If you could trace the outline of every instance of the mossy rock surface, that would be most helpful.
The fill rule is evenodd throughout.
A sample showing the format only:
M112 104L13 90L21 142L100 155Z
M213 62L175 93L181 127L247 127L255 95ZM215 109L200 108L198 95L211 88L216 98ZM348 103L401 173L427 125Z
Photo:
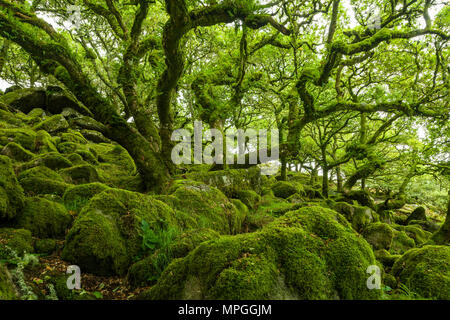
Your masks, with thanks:
M57 246L57 243L55 239L38 239L35 241L34 248L35 246L35 251L40 254L44 254L48 255L52 253L56 250Z
M362 234L367 241L371 244L374 250L383 249L389 250L392 244L392 241L394 236L394 232L391 227L387 224L381 222L377 222L368 225L364 230Z
M16 288L15 287L11 279L11 276L7 268L1 262L0 264L0 300L17 300L19 299Z
M393 254L402 254L410 249L414 248L415 246L415 241L411 238L409 237L405 231L402 231L394 230L394 236L391 247L389 251Z
M36 156L34 159L20 166L20 169L23 170L31 168L38 166L45 166L51 169L57 170L70 167L74 164L62 155L57 152L50 152L48 153Z
M63 178L55 171L47 167L43 166L37 166L30 169L21 172L18 177L20 183L24 190L26 194L31 195L36 195L53 194L61 196L63 195L65 191L70 185L64 182Z
M381 249L374 251L375 256L377 260L381 262L385 267L392 267L395 262L396 261L402 256L400 255L392 255L390 252L385 249Z
M222 236L218 239L202 243L186 257L174 260L163 273L157 284L142 294L140 298L151 299L285 299L289 298L304 299L376 299L380 297L379 290L369 290L366 286L367 275L366 270L368 266L377 264L369 244L355 233L343 216L332 210L316 206L289 212L268 225L258 232L233 236Z
M14 142L20 145L24 148L32 152L36 150L36 132L30 129L26 128L9 128L5 129L0 129L0 145L6 145L11 142Z
M166 263L170 263L171 260L184 257L197 247L197 246L206 241L217 239L220 237L219 233L213 230L205 228L206 229L196 229L190 230L179 235L170 243L168 247L163 250L158 250L153 254L133 264L130 268L127 275L127 280L133 287L148 286L156 283Z
M34 253L32 234L29 230L22 229L4 228L0 228L0 260L5 259L13 258L13 252L19 256L22 256L26 253Z
M277 197L285 199L295 194L302 194L303 190L302 185L301 185L297 183L284 181L277 181L272 187L273 194Z
M259 168L256 167L248 169L234 169L211 171L202 171L190 173L186 175L188 179L202 182L220 189L223 193L229 197L234 197L240 190L252 190L258 193L260 192L263 179Z
M373 197L372 197L368 191L362 190L352 190L347 194L345 195L346 199L353 200L357 201L361 206L365 206L375 210L375 205Z
M240 232L245 218L245 212L239 211L221 191L214 187L198 182L186 180L177 180L169 191L176 199L172 202L171 207L192 217L195 219L197 228L209 228L217 231L222 234L235 234Z
M86 201L105 190L110 189L107 185L97 182L92 183L77 185L71 187L66 190L63 196L64 203L69 204L77 201L82 202Z
M261 196L256 193L255 191L251 190L241 190L236 193L236 198L242 201L247 207L251 209L255 209L258 203L261 199Z
M62 255L63 259L78 265L87 272L101 275L124 274L135 256L141 253L142 247L142 221L145 220L153 230L159 230L170 226L177 227L178 223L175 212L164 203L150 196L118 189L108 189L96 195L85 205L68 234Z
M31 231L34 236L41 238L60 238L64 237L66 231L71 225L73 218L67 211L63 205L40 197L26 198L24 210L18 215L16 224L17 226Z
M101 180L97 171L95 167L91 165L88 164L84 165L79 165L64 169L60 171L61 175L67 183L79 184L83 184L96 182L100 182Z
M401 283L405 284L409 289L423 297L446 300L450 299L450 246L439 246L431 245L413 249L408 251L399 259L395 263L392 270L393 275L397 277Z
M5 94L0 98L1 102L2 102L23 112L26 113L30 112L33 108L38 108L45 109L46 105L46 98L47 100L45 89L41 88L26 88L12 91Z
M44 130L39 130L36 132L35 147L36 152L42 153L53 152L58 152L56 145L54 140L50 134Z
M23 162L31 160L34 156L34 154L29 151L25 149L20 145L14 142L10 142L10 143L5 146L5 147L1 149L1 154L7 156L16 161L20 161Z
M44 130L48 132L49 133L54 133L67 130L69 128L69 124L65 118L61 114L57 114L55 115L50 117L41 122L32 128L36 131L40 130Z
M410 221L414 220L427 221L426 210L424 207L420 206L415 209L411 213L407 218L405 222L405 224L409 224L410 222Z
M0 220L10 220L14 218L20 212L24 205L25 196L22 188L18 182L12 166L12 162L10 158L0 155Z

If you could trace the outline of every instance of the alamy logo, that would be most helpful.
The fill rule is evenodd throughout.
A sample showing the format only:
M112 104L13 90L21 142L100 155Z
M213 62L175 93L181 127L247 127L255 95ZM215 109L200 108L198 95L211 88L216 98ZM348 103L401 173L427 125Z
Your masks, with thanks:
M237 156L237 164L246 164L246 155L248 155L248 164L261 164L261 170L262 174L269 175L276 173L278 167L279 151L279 133L277 129L270 130L270 148L268 145L268 131L265 129L259 130L249 129L245 130L239 129L235 131L227 131L225 138L219 129L210 129L203 131L203 126L201 121L195 121L193 140L194 145L192 158L192 136L191 131L184 129L177 129L172 133L171 140L180 142L173 149L171 155L172 161L176 164L225 164L234 164ZM203 141L211 142L203 148ZM226 156L224 160L224 148Z
M68 278L66 282L67 287L70 291L75 289L80 290L81 288L81 271L79 266L75 265L72 265L68 267L66 272L67 274L71 274Z
M381 289L381 272L380 268L376 265L370 265L366 270L367 274L371 274L368 278L366 282L367 288L371 290L374 289Z

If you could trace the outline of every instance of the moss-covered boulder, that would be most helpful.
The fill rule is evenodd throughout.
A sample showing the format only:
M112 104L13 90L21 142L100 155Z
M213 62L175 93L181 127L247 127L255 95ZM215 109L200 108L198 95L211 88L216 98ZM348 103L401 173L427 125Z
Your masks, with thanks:
M46 98L47 100L45 89L41 88L28 88L24 89L20 89L9 92L2 96L1 95L0 101L25 113L30 112L34 108L38 108L45 109L46 105Z
M6 145L11 142L14 142L20 145L24 148L30 151L34 151L36 147L35 143L36 141L36 134L33 130L23 127L21 128L14 128L0 129L0 145Z
M374 251L374 252L376 259L382 263L384 267L392 267L395 262L396 261L402 256L400 255L394 255L385 249L381 249Z
M34 236L41 238L60 238L64 236L66 231L72 223L72 216L67 211L63 205L40 197L26 198L24 209L17 217L17 226L31 231Z
M389 250L391 246L394 235L394 232L391 227L387 224L379 222L369 224L363 231L362 234L367 241L371 244L374 250L383 249Z
M408 216L405 222L405 224L409 224L410 221L414 220L427 221L426 210L424 207L420 206L419 206Z
M82 134L84 138L95 143L110 143L111 141L107 138L100 132L94 130L90 130L85 129L81 130L81 134Z
M297 193L300 194L303 192L302 186L300 184L291 182L283 181L277 181L272 187L273 194L277 197L285 199Z
M410 220L408 223L408 225L414 226L418 226L424 230L429 232L433 233L439 230L440 226L439 224L435 222L430 220L426 221L420 220Z
M34 156L34 154L29 151L25 149L20 145L14 142L10 142L3 149L2 148L0 153L3 155L7 156L16 161L20 161L23 162L31 160Z
M431 245L420 248L416 248L408 251L399 259L395 263L393 267L392 272L396 277L412 291L423 297L446 300L450 300L450 247L446 246L439 246Z
M35 242L34 246L36 253L49 255L55 251L57 247L57 243L55 239L37 239Z
M94 196L109 188L108 186L98 182L91 183L78 185L76 185L71 187L67 189L63 196L64 204L68 204L76 202L84 202L88 200Z
M346 221L344 217L334 211L317 206L303 208L296 211L292 211L277 219L258 232L233 236L223 236L218 239L202 243L186 257L174 260L163 273L157 284L140 296L144 299L376 299L380 297L380 290L369 290L366 285L368 275L366 271L368 266L377 264L369 244L355 233Z
M410 249L415 247L415 241L407 235L405 231L402 231L394 230L394 235L390 251L393 254L402 254Z
M96 195L86 204L67 235L65 246L62 253L63 259L78 265L87 272L101 275L124 274L135 257L141 252L143 240L142 221L146 221L152 230L162 230L169 227L178 227L178 222L175 212L164 203L150 196L118 189L108 189Z
M186 175L188 179L199 181L217 188L229 197L234 197L239 190L253 190L259 194L263 180L260 169L256 167L253 167L248 169L235 169L211 171L202 171L190 173Z
M17 290L14 285L12 281L11 276L7 268L1 262L0 264L0 300L18 300L19 298Z
M345 193L345 198L349 200L354 200L358 202L361 206L365 206L375 210L375 204L373 199L369 192L365 190L353 190L346 194Z
M171 203L171 207L194 218L196 224L192 227L203 228L209 228L217 231L222 234L234 234L240 232L245 218L245 213L238 210L221 191L214 187L198 182L186 180L177 180L170 189L171 195L175 197Z
M86 116L82 116L71 119L70 120L70 126L75 128L93 130L98 131L103 133L107 131L107 130L106 126L90 117Z
M23 207L24 203L24 194L22 188L18 182L15 174L13 170L11 159L5 156L0 156L0 220L8 220L14 218Z
M49 152L36 157L32 160L20 166L21 170L27 169L38 166L45 166L51 169L56 170L67 168L71 167L73 164L66 158L62 155L57 152Z
M44 130L39 130L36 132L35 145L35 151L39 153L55 152L59 152L55 144L55 142L50 134Z
M57 114L57 115L52 116L34 126L33 129L36 131L40 130L44 130L48 132L49 133L54 133L67 130L69 128L69 124L65 118L61 114Z
M407 234L407 236L414 240L414 241L417 247L425 243L431 237L432 233L423 230L420 226L414 225L403 226L399 225L395 225L396 230L403 231Z
M32 234L29 230L22 229L4 228L0 228L0 260L14 258L14 255L22 256L26 253L34 253Z
M128 270L127 279L130 285L134 287L147 286L155 283L163 270L173 259L185 257L190 252L196 248L200 244L206 241L220 238L219 232L205 228L203 229L196 229L190 230L179 235L165 248L157 251L153 254L133 264Z
M376 212L370 208L362 206L354 205L354 211L353 215L351 219L351 223L353 227L356 231L361 231L372 222L376 222L380 219L379 218Z
M26 194L31 195L56 194L54 195L62 196L66 190L70 185L64 182L63 178L56 172L46 167L42 166L38 166L21 172L18 177L20 184L23 188Z
M79 165L75 166L65 169L61 170L60 173L67 183L79 184L97 182L101 180L95 167L91 165L87 164L85 165Z
M261 199L261 196L256 193L255 191L251 190L241 190L236 193L236 198L242 201L247 207L251 209L255 209L257 204Z
M168 246L168 250L173 258L178 258L183 257L196 248L199 244L212 239L218 239L221 235L216 231L211 229L205 228L200 229L195 229L184 232L177 236L172 243Z
M68 131L60 134L60 138L61 138L60 142L71 142L83 144L87 144L87 141L80 132L73 130L69 129Z

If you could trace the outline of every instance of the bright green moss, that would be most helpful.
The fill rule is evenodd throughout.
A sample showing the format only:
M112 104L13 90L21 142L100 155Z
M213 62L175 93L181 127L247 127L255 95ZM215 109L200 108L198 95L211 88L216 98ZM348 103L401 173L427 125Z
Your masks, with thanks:
M40 130L44 130L48 132L49 133L53 133L66 130L69 128L69 124L63 116L59 114L52 116L36 125L32 128L36 131Z
M86 150L81 150L79 149L75 151L76 153L77 154L81 156L83 160L89 163L94 165L98 165L99 163L96 156L94 156L91 152Z
M356 200L361 206L365 206L370 208L374 210L375 208L374 200L373 199L369 192L364 190L353 190L346 194L346 198L352 200Z
M34 156L34 154L25 149L21 146L14 142L12 142L8 144L1 150L1 154L5 155L16 161L20 161L22 162L31 160Z
M40 130L36 132L36 134L35 147L37 152L41 153L54 152L58 152L58 150L56 147L54 140L49 133L44 130Z
M216 231L209 229L193 229L177 236L164 251L158 250L153 254L139 261L131 266L127 275L127 281L134 287L153 285L160 276L162 265L161 267L162 262L170 263L171 260L183 257L196 248L200 244L206 241L219 238L220 236Z
M24 196L22 187L19 185L12 167L11 159L5 156L0 156L0 220L8 220L14 218L23 207L24 203Z
M236 198L242 201L247 207L251 209L255 209L258 203L261 199L261 198L255 191L251 190L241 190L236 193Z
M218 239L204 242L184 258L174 260L163 273L156 285L142 294L141 299L266 299L294 297L300 299L376 299L380 297L380 290L370 290L366 287L367 273L367 266L377 264L369 244L355 233L343 216L331 210L315 206L289 212L268 225L258 232L233 236L223 236Z
M187 178L195 181L200 181L209 185L216 187L229 197L234 197L240 190L253 190L258 193L261 187L262 181L260 169L255 167L256 168L244 169L235 169L212 171L204 171L189 173L187 174Z
M361 231L372 222L376 222L379 220L378 216L375 211L368 207L358 206L359 205L354 205L354 212L351 221L353 228L357 231Z
M79 145L73 142L61 142L57 144L57 147L58 151L64 154L72 153L77 151Z
M72 162L73 165L77 165L86 164L86 163L83 159L83 158L80 154L76 153L71 153L67 155L67 159Z
M396 261L402 256L400 255L393 255L389 253L390 252L384 249L380 249L375 251L374 252L375 256L377 260L381 262L385 267L392 267L395 262Z
M20 183L26 193L30 195L47 194L55 194L61 196L63 195L65 191L70 185L66 184L63 179L59 174L52 170L46 167L42 166L38 166L21 172L18 177Z
M199 227L204 228L210 228L224 234L234 234L240 232L242 224L245 219L245 212L240 212L228 199L220 190L210 186L195 182L186 181L174 185L171 189L172 193L178 200L174 205L174 209L185 212L195 217Z
M50 153L43 154L36 157L32 160L20 166L20 170L23 170L38 166L45 166L51 169L58 170L64 168L68 168L72 166L72 163L66 158L60 154L56 152L48 152Z
M62 258L76 264L86 271L101 275L108 274L123 274L128 268L133 258L141 253L142 247L142 220L146 221L152 230L157 230L169 226L178 227L177 220L174 211L165 204L150 196L118 189L108 189L93 197L83 208L73 227L68 232Z
M86 272L102 275L123 274L126 270L130 262L130 258L127 252L125 240L120 235L120 230L112 217L99 211L90 211L81 216L77 219L67 235L64 249L61 256L65 260L78 265Z
M61 142L72 142L82 144L87 144L87 141L80 132L73 130L69 129L68 132L65 132L60 134L61 140Z
M19 298L17 294L16 290L12 281L9 273L6 267L1 263L0 264L0 300L16 300Z
M404 231L407 235L409 237L414 240L414 241L417 247L418 246L424 244L431 237L432 233L423 230L421 227L412 225L404 226L397 225L395 226L397 230Z
M286 199L290 196L291 196L297 193L301 195L301 194L305 194L303 190L302 185L301 185L297 183L284 181L277 181L272 187L273 194L277 197Z
M101 180L97 172L96 168L91 165L77 165L79 166L74 166L60 171L61 175L65 180L66 182L70 183L79 184L97 182Z
M218 232L214 230L206 228L201 229L195 229L187 231L177 236L174 240L170 245L168 249L172 257L177 258L183 257L187 255L191 251L195 249L200 243L210 240L214 239L218 239L220 236Z
M97 194L98 194L105 190L109 189L109 187L101 183L96 182L92 183L84 184L73 186L67 189L63 196L64 203L69 204L78 201L84 201L88 200Z
M387 224L379 222L369 224L363 231L362 234L367 241L371 244L374 250L383 249L389 250L391 246L394 235L394 232L391 227Z
M30 151L34 151L36 146L35 144L36 140L36 134L33 130L24 128L16 128L12 129L0 129L0 144L6 145L10 142L14 142L20 145L24 148Z
M391 247L390 252L393 254L402 254L410 249L415 247L415 241L408 236L404 231L399 231L395 230L394 232L394 236Z
M12 258L10 251L5 248L6 246L13 250L18 256L22 256L26 253L34 253L32 235L29 230L21 229L4 228L0 228L0 260Z
M91 143L87 145L89 151L97 158L100 163L106 163L115 165L123 171L127 172L129 174L136 174L136 167L133 160L126 150L122 147L116 144L108 144L104 143L94 144Z
M42 238L54 238L63 237L67 228L72 224L72 217L61 204L47 200L47 199L36 197L26 199L25 205L23 210L17 218L17 226L31 231L34 236Z
M393 267L392 272L397 278L411 290L427 298L441 299L446 300L450 299L450 247L446 246L429 246L412 249L406 252L400 259L396 261Z

